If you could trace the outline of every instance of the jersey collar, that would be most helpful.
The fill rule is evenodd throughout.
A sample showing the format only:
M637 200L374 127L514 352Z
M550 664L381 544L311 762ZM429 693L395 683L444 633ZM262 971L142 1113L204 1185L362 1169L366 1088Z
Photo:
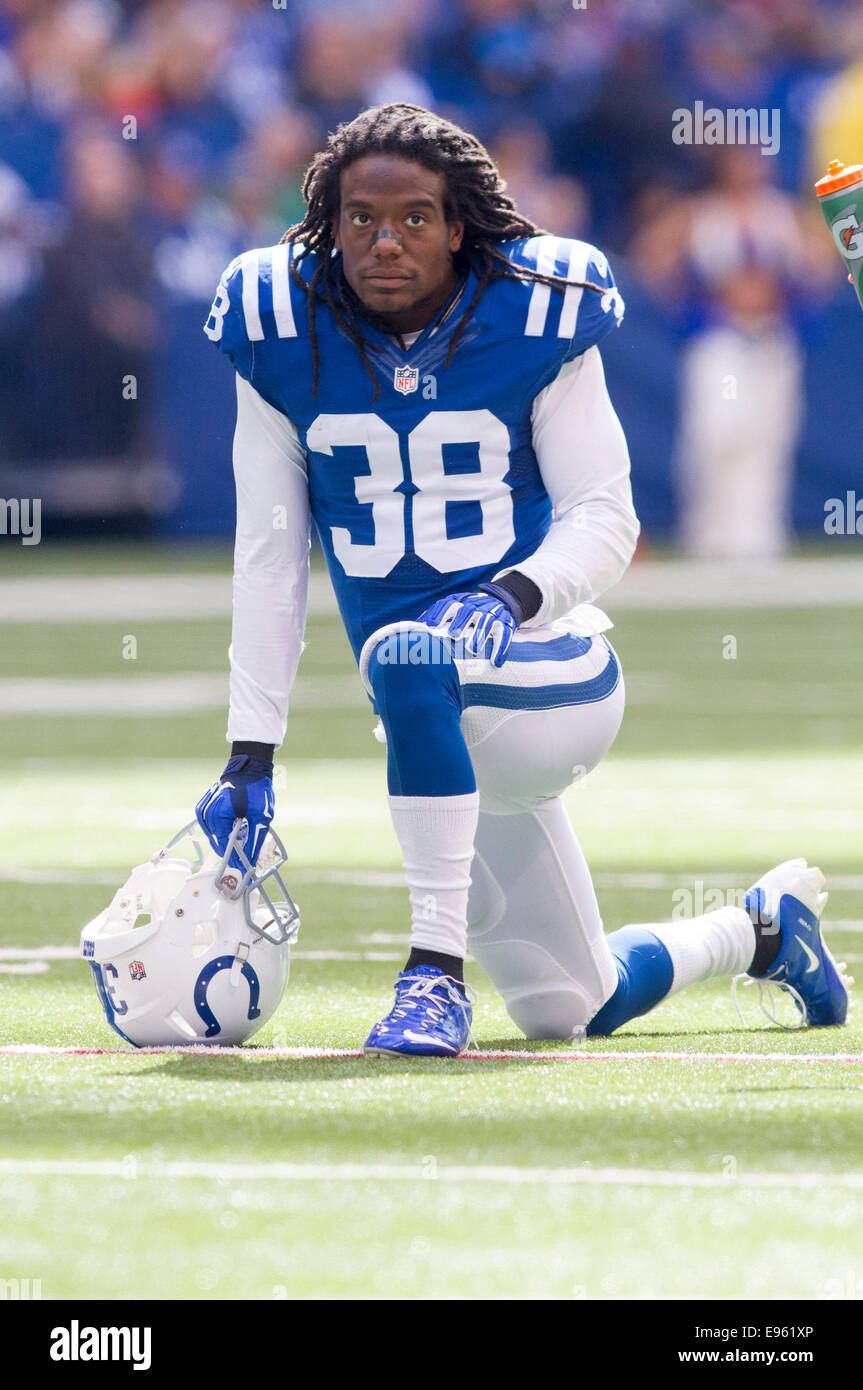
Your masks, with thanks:
M420 352L424 344L434 337L441 335L448 341L460 318L458 307L470 303L476 288L476 278L471 271L459 279L448 298L430 321L420 332L409 348L403 348L395 335L381 329L366 318L361 312L363 333L378 346L395 349L402 360L408 355Z

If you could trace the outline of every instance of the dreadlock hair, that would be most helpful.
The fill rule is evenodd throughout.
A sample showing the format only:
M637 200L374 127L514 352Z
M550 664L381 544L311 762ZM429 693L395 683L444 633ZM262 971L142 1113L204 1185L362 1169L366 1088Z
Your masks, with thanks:
M413 104L395 103L366 110L349 123L340 125L329 137L325 149L315 155L306 172L302 192L308 208L302 221L288 229L281 242L302 243L302 249L290 263L291 278L307 295L309 327L314 366L313 396L318 393L319 353L316 326L316 300L321 296L344 333L353 341L379 396L379 383L368 354L379 350L364 336L359 317L365 310L343 276L340 260L334 256L333 223L340 209L340 174L358 159L371 154L396 154L445 175L444 209L447 222L464 221L464 237L452 260L458 275L474 270L478 284L451 337L445 364L448 369L456 346L487 285L498 277L537 282L563 291L569 285L604 293L604 288L593 283L572 280L524 267L514 267L496 243L538 234L542 230L519 213L492 158L478 139L453 123ZM298 263L314 252L318 261L308 284L298 270Z

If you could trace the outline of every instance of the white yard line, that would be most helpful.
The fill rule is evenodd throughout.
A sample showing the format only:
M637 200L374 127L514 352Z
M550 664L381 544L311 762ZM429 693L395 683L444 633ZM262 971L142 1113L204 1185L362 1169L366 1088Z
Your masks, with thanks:
M291 954L292 961L327 962L397 962L403 960L408 946L407 937L403 934L374 933L369 936L357 938L359 942L370 945L393 945L401 947L398 951L372 950L306 949L293 947ZM31 948L0 947L0 973L21 974L42 973L49 969L49 962L81 959L80 950L74 946L44 946ZM842 956L847 965L863 963L863 954L843 952ZM855 931L863 931L863 923L855 925ZM465 958L470 962L474 959L469 955Z
M545 1052L503 1049L471 1051L456 1059L443 1059L448 1065L458 1062L512 1061L543 1062L696 1062L810 1064L863 1064L863 1053L726 1052L623 1051L562 1050ZM342 1048L227 1046L220 1047L206 1044L132 1048L117 1047L91 1048L9 1043L0 1045L0 1056L29 1057L42 1056L73 1057L121 1056L129 1059L146 1056L234 1057L248 1063L259 1059L306 1060L361 1060L365 1054L359 1049Z
M0 582L0 622L9 623L47 622L60 624L96 621L147 621L173 619L227 618L231 611L231 580L228 566L225 573L208 575L173 570L166 556L164 575L124 575L120 571L97 577L64 574L53 577L7 579ZM81 569L86 567L86 557L82 555Z
M228 693L227 673L174 672L156 676L139 674L133 666L122 676L74 677L0 677L0 716L42 714L65 716L106 715L120 717L191 713L227 707ZM299 678L290 696L293 708L315 709L368 706L358 677L350 674Z
M613 618L615 609L684 609L741 607L746 608L803 606L855 606L863 604L863 560L847 555L833 559L816 557L740 563L678 559L663 561L638 561L632 565L620 583L599 600L600 606L608 609Z
M119 868L115 872L60 870L7 865L0 867L0 882L45 886L111 886L115 889L121 885L122 872ZM326 883L356 887L405 888L404 874L396 870L388 871L355 869L349 870L307 869L292 867L290 874L292 883ZM162 823L164 815L160 813Z
M720 872L708 872L695 875L675 872L599 871L592 876L597 887L616 887L651 890L668 888L679 889L684 888L691 889L699 882L705 887L734 885L746 890L750 885L752 879L742 872L732 870ZM863 874L830 874L828 887L837 890L863 890Z
M292 880L297 882L322 883L359 887L376 887L404 889L406 885L404 875L400 870L370 870L354 869L343 870L331 869L306 869L298 868L291 873Z
M741 873L706 873L695 877L677 873L651 873L600 871L592 876L596 888L642 889L649 891L691 889L699 882L706 888L736 886L742 889L748 888L752 876ZM121 871L60 870L0 864L0 882L56 886L120 886ZM397 870L304 868L294 865L290 871L291 883L330 884L358 887L405 888L404 874ZM863 874L836 874L830 876L828 887L834 890L863 891ZM863 931L863 919L839 919L832 921L827 918L828 929ZM144 819L136 828L149 829L151 819ZM164 822L164 813L160 813L159 826ZM130 818L129 826L136 829ZM309 816L307 806L303 815Z
M43 886L113 886L115 891L120 885L121 871L111 872L97 872L45 869L16 866L0 866L0 882L14 883Z
M375 951L327 950L323 949L318 950L291 949L291 961L312 961L387 962L403 961L407 951L407 937L402 938L402 948L400 952Z
M116 718L191 713L227 706L227 672L178 671L145 675L130 661L122 675L74 676L21 676L0 678L0 715L48 714L66 717L104 714ZM290 696L293 709L369 709L358 677L348 672L311 676L301 672ZM757 699L750 684L745 695L753 708L766 709L777 715L786 710L785 696L780 688L766 685ZM817 688L808 692L806 709L799 689L788 697L787 710L824 714L825 699ZM665 705L669 693L648 692L647 701ZM637 691L635 703L646 703Z
M121 570L98 577L65 574L52 577L0 580L0 623L53 623L176 621L202 619L230 619L232 604L230 561L227 557L224 572L205 574L174 569L166 555L164 574L122 574ZM338 608L326 573L312 575L310 601L313 611L323 614L336 612ZM82 557L82 570L87 561Z
M68 944L61 945L45 945L37 947L6 947L0 948L0 961L44 961L76 959L80 957L80 951L78 947Z
M315 950L291 949L291 960L322 961L349 961L353 962L368 961L398 961L403 959L407 945L407 936L393 939L401 943L403 949L399 952L368 950L347 950L325 949ZM81 959L79 948L73 945L49 946L27 948L15 947L0 947L0 962L49 962ZM35 973L21 968L16 973ZM6 972L11 973L11 966ZM47 963L42 966L47 969Z
M759 564L749 561L745 565L679 560L635 562L620 583L600 600L613 617L616 610L813 606L857 606L863 604L863 561L845 554L836 558L797 558ZM230 560L226 557L224 572L178 571L166 555L164 574L123 574L121 570L102 576L60 574L50 577L0 580L0 623L120 621L125 624L139 621L229 618L231 610ZM337 609L327 574L316 568L310 580L310 613L334 614Z
M460 1165L428 1161L417 1164L362 1162L333 1163L181 1161L151 1162L130 1157L118 1160L102 1159L82 1160L22 1158L0 1160L0 1177L60 1177L174 1180L186 1179L244 1183L253 1181L350 1183L361 1182L430 1182L546 1186L607 1186L718 1189L753 1188L783 1191L791 1190L820 1191L826 1188L863 1191L863 1173L810 1171L789 1173L770 1171L740 1171L733 1178L721 1171L602 1167L549 1167L486 1164Z

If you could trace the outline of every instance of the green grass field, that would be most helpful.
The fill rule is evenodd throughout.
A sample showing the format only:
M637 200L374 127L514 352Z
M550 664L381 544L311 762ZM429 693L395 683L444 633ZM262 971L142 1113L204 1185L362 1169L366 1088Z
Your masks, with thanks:
M845 1029L790 1033L763 1023L742 1027L723 981L682 994L576 1060L369 1061L354 1057L291 1059L269 1055L136 1055L105 1024L84 962L73 958L81 925L104 905L127 873L191 817L195 800L224 764L224 713L216 684L226 669L227 617L177 615L132 622L77 610L68 579L86 576L104 584L175 572L178 595L193 574L225 572L228 554L57 550L0 561L0 699L6 735L0 775L0 1046L119 1048L105 1055L0 1054L0 1280L41 1280L43 1297L140 1298L826 1298L863 1296L863 1026L856 1012ZM611 610L629 697L623 732L605 763L569 795L570 812L595 872L606 928L670 918L682 894L741 889L778 860L803 853L828 875L827 939L853 972L863 959L863 748L859 608L729 609L715 606L677 611ZM261 1047L357 1048L390 1001L408 924L396 841L386 814L384 759L337 617L313 615L287 742L277 757L277 825L291 853L287 879L304 921L283 1006L253 1042ZM562 1044L525 1044L476 965L467 974L479 993L474 1029L484 1050L562 1051ZM10 621L3 581L30 576L54 581L61 620ZM175 713L136 697L135 684L174 696L184 674L206 677L209 699ZM86 702L100 687L110 692L93 714ZM137 638L137 659L121 656L128 635ZM737 638L736 660L722 658L728 635Z

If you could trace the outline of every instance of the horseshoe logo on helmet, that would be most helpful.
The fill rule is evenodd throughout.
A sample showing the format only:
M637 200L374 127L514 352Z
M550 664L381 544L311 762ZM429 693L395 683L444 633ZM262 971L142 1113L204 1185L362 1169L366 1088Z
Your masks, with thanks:
M208 1039L221 1033L221 1026L207 1001L208 986L217 973L223 970L230 970L236 959L231 955L223 955L212 960L205 965L198 976L194 990L194 1004L200 1018L207 1026L205 1035ZM249 984L250 996L248 1018L252 1020L260 1016L259 1002L260 984L257 974L247 960L242 962L241 972Z

